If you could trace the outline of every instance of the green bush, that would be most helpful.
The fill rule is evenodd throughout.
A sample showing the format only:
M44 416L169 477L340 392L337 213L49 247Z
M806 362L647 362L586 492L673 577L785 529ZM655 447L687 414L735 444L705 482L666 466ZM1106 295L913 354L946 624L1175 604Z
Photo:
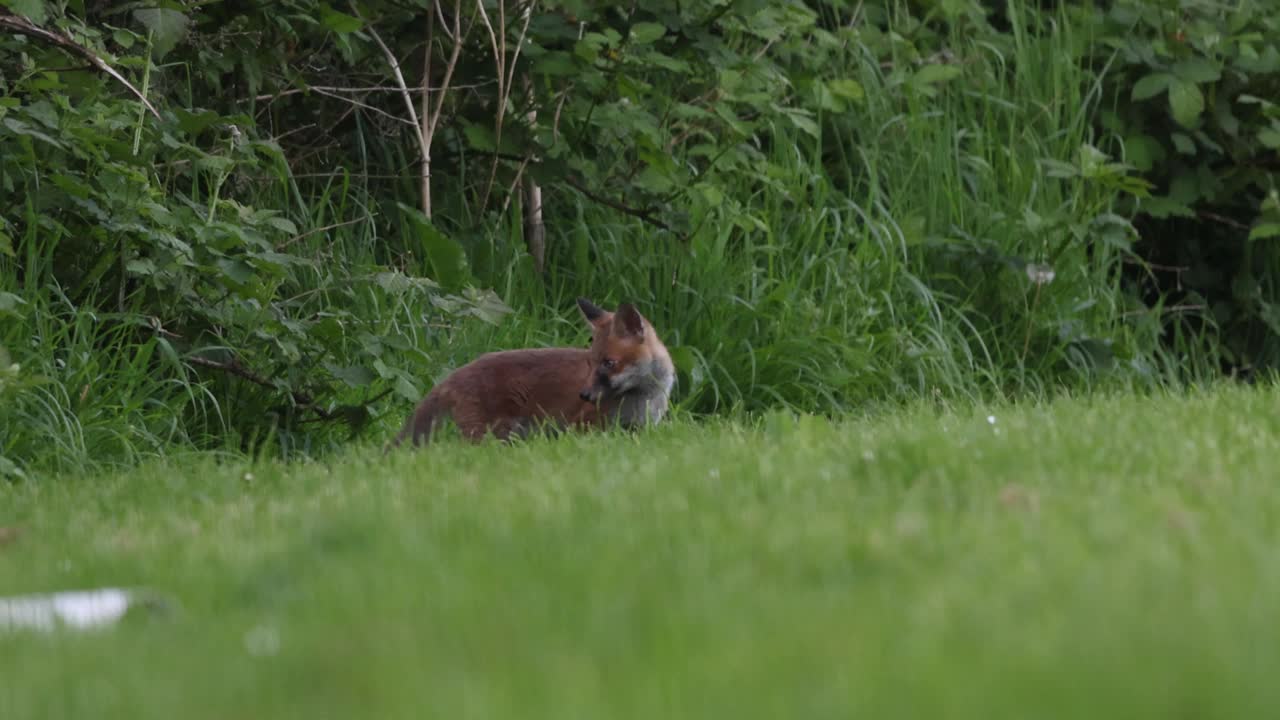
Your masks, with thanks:
M1114 0L1100 13L1086 6L1076 19L1098 38L1087 58L1104 74L1108 94L1097 122L1115 140L1114 147L1154 185L1153 196L1126 204L1142 234L1137 252L1152 264L1151 274L1138 277L1145 295L1193 311L1178 323L1210 329L1214 340L1207 350L1220 357L1224 368L1245 371L1275 367L1280 359L1279 255L1274 244L1280 233L1280 197L1277 193L1280 141L1280 40L1280 8L1273 3L1248 0L1232 3L1185 0L1154 2Z

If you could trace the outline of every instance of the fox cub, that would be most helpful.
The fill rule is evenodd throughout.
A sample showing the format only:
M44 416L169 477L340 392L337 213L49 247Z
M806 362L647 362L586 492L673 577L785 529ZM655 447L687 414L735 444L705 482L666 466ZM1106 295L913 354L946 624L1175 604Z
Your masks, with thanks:
M577 304L593 333L590 349L556 348L511 350L487 353L451 373L425 396L390 446L395 448L409 438L414 446L427 442L444 421L452 420L466 439L477 441L490 434L500 440L523 437L543 426L552 429L601 427L615 423L628 427L657 423L665 416L676 373L667 350L648 321L630 303L623 303L612 314L579 297Z

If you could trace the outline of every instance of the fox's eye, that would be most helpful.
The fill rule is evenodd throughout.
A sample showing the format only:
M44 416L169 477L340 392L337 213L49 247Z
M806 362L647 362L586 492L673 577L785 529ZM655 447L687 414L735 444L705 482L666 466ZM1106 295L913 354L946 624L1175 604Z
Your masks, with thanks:
M601 361L602 368L603 367L606 369L611 369L616 366L616 361L611 358L606 358Z

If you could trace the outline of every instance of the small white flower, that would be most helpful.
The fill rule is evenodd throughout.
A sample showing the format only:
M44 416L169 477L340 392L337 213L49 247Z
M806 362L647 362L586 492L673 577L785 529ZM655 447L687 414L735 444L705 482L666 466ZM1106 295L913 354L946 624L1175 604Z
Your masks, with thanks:
M1053 281L1056 274L1053 268L1046 264L1042 264L1028 263L1025 268L1026 273L1029 279L1036 285L1044 285Z
M274 626L264 625L259 625L246 632L244 639L244 644L247 652L254 656L272 656L278 653L280 646L279 632Z

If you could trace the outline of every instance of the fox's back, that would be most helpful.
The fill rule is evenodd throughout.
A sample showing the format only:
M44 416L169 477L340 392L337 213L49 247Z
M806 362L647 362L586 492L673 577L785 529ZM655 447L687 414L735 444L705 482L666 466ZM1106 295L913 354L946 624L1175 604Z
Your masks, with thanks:
M479 436L490 430L499 437L529 432L534 424L544 421L559 426L588 422L594 419L593 408L579 397L579 390L589 381L592 369L588 351L574 348L541 348L490 352L458 369L434 390L450 411L453 420L466 436Z
M578 400L578 391L590 378L592 370L590 352L575 348L538 348L500 351L486 353L456 371L446 382L458 384L460 390L480 395L517 395L522 398L542 398L545 402L552 396L559 397L567 394L572 400Z

